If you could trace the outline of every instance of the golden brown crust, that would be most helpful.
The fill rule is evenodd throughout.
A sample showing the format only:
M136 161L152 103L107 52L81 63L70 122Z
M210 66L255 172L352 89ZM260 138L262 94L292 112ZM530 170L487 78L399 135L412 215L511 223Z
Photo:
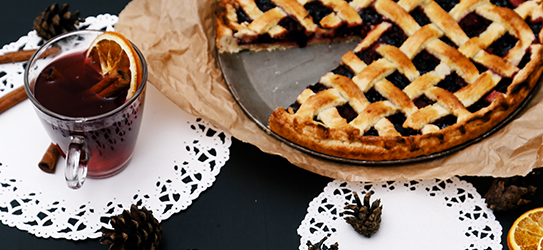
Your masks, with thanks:
M412 62L401 50L396 47L388 45L381 45L375 50L380 54L386 59L393 63L400 73L404 74L408 79L412 81L418 78L420 75L414 64Z
M230 20L228 20L229 8L229 3L231 7L231 2L226 0L220 2L216 10L215 26L216 38L216 46L219 51L226 51L234 53L243 50L238 46L238 42L234 35L232 28L229 26Z
M409 13L400 6L391 0L378 0L374 2L375 8L378 13L391 20L402 28L403 31L409 36L413 35L420 27L417 22L413 19Z
M527 7L521 10L526 13L521 17L511 10L475 1L464 1L451 11L454 15L436 26L432 23L414 31L412 35L399 49L403 55L398 56L398 51L389 47L378 47L377 50L384 58L367 65L359 60L353 52L349 52L342 57L342 63L352 69L355 75L352 80L364 93L373 88L390 101L384 101L367 104L354 120L348 123L338 115L337 111L325 110L338 126L330 126L326 120L315 120L307 116L302 119L296 112L288 113L281 108L276 109L270 117L270 129L284 138L309 149L332 156L356 160L375 161L407 159L437 153L465 143L482 135L495 127L514 112L536 85L543 71L543 45L531 43L537 36L523 35L529 28L522 20L532 13L542 13L537 11L528 11ZM411 59L424 48L443 62L436 70L423 75L409 77L412 83L401 92L391 83L384 79L392 71L398 70L407 76L412 64L404 59ZM444 34L459 32L459 26L450 20L458 20L479 7L481 15L496 23L509 22L505 25L492 24L480 37L469 38L461 36L451 40L459 46L458 50L436 39ZM496 38L488 42L489 37L500 36L506 32L515 36L519 42L511 49L506 57L502 58L484 51ZM492 93L489 98L494 98L488 106L472 113L467 108L488 94L503 77L512 77L511 83L505 93ZM403 112L408 117L403 126L419 130L422 134L411 136L401 136L386 117L398 111ZM461 76L469 85L454 93L434 86L453 71ZM457 123L441 129L430 123L449 114L457 116ZM413 107L412 100L423 94L436 103L420 109ZM402 12L387 4L382 13L387 12L390 19L405 19ZM521 69L517 68L526 50L530 55L529 62ZM354 52L362 51L374 42L362 41ZM485 66L491 70L480 73L471 60ZM440 13L430 0L432 14L427 14L432 18ZM371 128L375 128L380 136L363 135ZM340 78L329 72L321 81ZM375 3L385 5L389 0L379 0ZM346 95L341 95L349 103L351 98ZM351 82L342 78L345 83Z
M445 31L447 37L457 45L464 44L468 40L469 40L468 36L464 33L456 21L442 9L438 4L433 1L429 1L429 3L424 6L424 10L430 21L434 24L441 30Z
M274 111L270 118L270 130L295 143L315 151L337 157L351 159L371 161L406 159L437 153L477 138L497 125L514 111L535 86L543 70L542 64L543 54L542 46L535 44L532 48L532 60L527 64L522 73L518 73L505 95L499 95L488 107L477 112L463 122L452 125L435 133L407 137L393 136L362 136L357 129L351 126L348 130L344 128L339 132L312 121L301 122L294 116L279 108ZM332 137L333 134L347 134L342 136L342 140ZM316 129L320 133L310 133Z
M299 41L285 40L281 40L287 36L288 32L285 28L279 25L279 21L288 16L296 20L297 23L303 27L307 37L305 42L309 45L350 41L354 39L360 39L361 35L354 33L342 34L335 36L335 32L341 32L342 27L355 27L363 24L362 19L356 9L343 0L319 0L326 6L332 9L333 12L322 18L318 24L314 22L312 17L306 10L302 4L309 1L283 0L272 0L270 1L278 7L273 8L273 13L262 12L252 0L221 0L216 12L216 44L217 48L220 53L235 53L245 50L251 50L256 51L265 50L286 49L300 46ZM242 10L251 19L251 23L238 23L236 10ZM277 41L266 43L255 42L259 36L267 33L271 38L278 39ZM408 17L405 12L403 18Z
M287 16L296 21L305 33L308 45L327 42L336 39L350 39L349 35L338 37L333 36L343 27L353 27L364 25L359 14L363 8L374 8L377 13L384 17L381 23L373 24L356 48L341 57L341 64L352 70L352 78L328 72L318 81L328 89L315 93L310 89L304 90L296 100L300 105L297 110L277 108L270 117L270 129L279 135L306 148L325 154L342 158L372 161L407 159L443 151L477 138L495 127L514 112L536 85L543 70L543 47L541 43L543 31L535 35L524 20L537 20L543 18L543 7L534 0L525 1L514 10L493 5L489 0L462 0L447 13L433 0L409 0L405 1L375 0L270 0L276 7L263 13L252 0L221 0L217 12L216 24L217 46L219 52L238 52L245 49L256 50L297 47L297 41L281 40L289 32L278 23ZM468 37L458 23L463 18L473 12L490 21L490 25L477 37ZM423 74L419 72L412 60L423 50L439 60L439 64L431 71ZM381 37L389 30L398 27L409 37L399 48L389 45L379 45ZM505 34L515 37L516 42L503 57L492 54L487 48ZM319 1L331 11L317 23L303 6L312 1ZM453 92L437 84L453 73L462 78L466 85ZM402 113L405 117L403 129L417 131L417 135L403 136L388 117ZM411 82L402 89L394 85L388 77L397 71ZM372 48L381 58L367 64L359 57L359 53ZM420 7L431 23L426 25L420 24L409 13ZM456 123L440 129L434 122L451 116L456 117ZM350 106L357 115L348 121L337 107ZM504 77L512 80L505 93L496 92L496 87ZM370 90L375 91L387 100L370 102L365 95ZM255 43L258 37L266 34L277 40L271 43ZM470 111L482 97L491 102L488 106ZM415 105L415 99L423 97L433 102L420 108ZM244 12L251 21L238 23L238 12ZM480 72L479 65L489 70ZM453 43L446 44L445 37ZM529 60L524 56L530 52Z
M249 29L254 31L258 34L260 35L266 33L271 29L277 25L281 19L287 16L287 14L279 8L276 7L268 11L261 15L247 26Z
M327 6L331 7L335 12L330 14L332 14L336 15L337 12L337 16L342 20L346 22L350 27L363 24L362 23L362 19L358 14L346 1L342 0L322 0L322 3Z

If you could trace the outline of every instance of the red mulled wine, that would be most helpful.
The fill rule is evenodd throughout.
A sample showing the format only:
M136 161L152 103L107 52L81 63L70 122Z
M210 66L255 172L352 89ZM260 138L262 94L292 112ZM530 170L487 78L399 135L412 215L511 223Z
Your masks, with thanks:
M79 136L85 140L85 146L88 150L88 177L103 178L116 174L124 168L131 157L136 141L142 116L144 99L142 95L119 112L96 119L92 118L90 122L86 121L82 124L75 123L71 120L52 120L42 117L42 121L52 140L58 144L62 150L63 154L67 154L69 145L74 136ZM34 96L41 105L54 113L74 118L101 116L123 105L126 97L126 90L113 97L104 98L91 91L91 87L95 85L103 78L90 62L86 61L85 50L57 58L44 68L36 79L34 87Z
M48 109L59 114L72 117L89 117L105 113L119 107L124 101L126 94L126 90L116 96L107 98L103 98L90 91L91 87L97 84L102 78L98 71L86 58L85 50L67 55L56 60L44 68L42 72L38 77L35 84L34 94L39 103Z

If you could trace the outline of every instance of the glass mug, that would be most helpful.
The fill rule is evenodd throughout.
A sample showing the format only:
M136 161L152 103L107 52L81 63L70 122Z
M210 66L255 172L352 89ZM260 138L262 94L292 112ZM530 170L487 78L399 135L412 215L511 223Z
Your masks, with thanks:
M35 94L35 87L37 78L47 66L57 59L69 57L77 53L83 55L94 39L103 32L94 30L80 30L61 35L50 40L40 47L28 62L24 75L25 90L36 112L38 117L53 143L57 144L66 159L65 177L68 187L75 189L80 188L87 177L97 179L110 177L122 171L127 165L132 156L141 124L144 105L147 76L147 65L142 53L133 45L142 66L141 75L141 81L135 94L119 106L110 111L90 116L71 116L63 115L53 111L39 102ZM59 104L65 97L59 95ZM49 51L53 49L58 50L51 55Z

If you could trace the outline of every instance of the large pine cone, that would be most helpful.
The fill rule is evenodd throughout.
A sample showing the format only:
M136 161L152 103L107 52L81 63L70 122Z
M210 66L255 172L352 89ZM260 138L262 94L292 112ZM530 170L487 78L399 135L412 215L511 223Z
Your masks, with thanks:
M539 168L534 170L526 176L517 176L506 178L498 178L494 179L492 185L484 196L485 200L489 207L491 209L495 212L505 211L513 209L530 203L537 190L537 187L541 185L541 178L540 176L543 169Z
M102 236L100 239L100 244L111 244L108 250L153 250L157 249L162 239L162 228L158 221L153 216L144 206L140 211L136 205L132 205L130 211L124 210L122 214L111 217L111 224L114 230L103 228L102 231Z
M345 211L341 215L351 215L343 218L354 228L356 232L363 235L368 238L379 230L381 222L382 209L382 205L380 203L380 199L375 200L370 207L370 198L373 192L367 192L364 198L364 203L362 203L357 193L353 192L355 199L356 205L348 205L344 207Z
M34 21L34 28L37 32L38 36L45 40L48 40L58 35L72 31L77 29L75 26L79 24L79 21L85 20L79 18L80 13L81 12L77 11L72 15L70 11L68 11L69 5L64 3L61 8L57 3L55 3L44 10Z

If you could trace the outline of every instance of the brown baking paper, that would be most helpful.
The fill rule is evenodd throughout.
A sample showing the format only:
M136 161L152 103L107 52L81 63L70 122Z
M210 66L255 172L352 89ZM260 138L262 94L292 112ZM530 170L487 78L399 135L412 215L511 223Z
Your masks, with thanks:
M264 152L282 156L295 165L312 172L329 177L352 181L407 180L431 178L448 178L454 176L482 176L505 177L528 174L533 168L541 166L543 126L543 103L538 102L543 98L541 89L518 118L488 138L456 153L433 160L411 164L379 166L366 166L345 164L321 159L307 155L280 142L260 129L241 109L231 95L223 78L215 57L213 10L216 5L216 0L133 0L120 14L116 30L126 36L141 49L147 60L149 71L149 81L154 85L167 97L188 113L200 117L222 129L229 131L236 139L255 145Z

